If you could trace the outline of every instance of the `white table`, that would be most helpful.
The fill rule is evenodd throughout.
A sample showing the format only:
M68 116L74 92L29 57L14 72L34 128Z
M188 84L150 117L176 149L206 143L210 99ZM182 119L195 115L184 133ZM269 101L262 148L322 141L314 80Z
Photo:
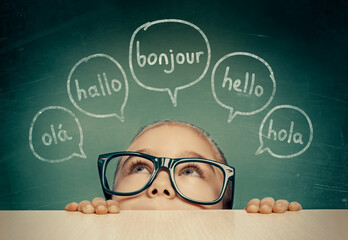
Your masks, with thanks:
M335 240L342 239L348 239L348 210L304 210L297 212L287 212L283 214L271 214L267 215L257 214L249 214L244 210L207 210L189 211L173 210L169 211L149 210L133 210L131 211L123 211L119 214L97 215L87 215L77 212L55 211L0 211L0 239L5 240L10 239L19 240L28 239L39 240L58 239L62 240L73 239L152 239L248 239L253 240L260 239L275 240L286 239L296 240L323 239Z

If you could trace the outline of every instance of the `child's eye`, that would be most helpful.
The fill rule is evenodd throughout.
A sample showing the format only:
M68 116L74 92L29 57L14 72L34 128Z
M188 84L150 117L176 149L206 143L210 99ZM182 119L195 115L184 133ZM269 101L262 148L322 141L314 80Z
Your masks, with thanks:
M189 165L183 168L179 171L179 176L185 175L184 176L198 177L202 178L203 176L203 172L199 167L192 164L193 165Z
M186 169L180 174L183 175L188 175L196 177L200 177L200 174L196 171L192 169Z
M150 172L147 168L146 166L138 165L140 166L136 166L134 167L130 170L131 174L140 173L150 173Z
M136 162L132 162L131 165L128 170L128 174L152 174L152 171L153 167L146 163L141 161L134 161Z

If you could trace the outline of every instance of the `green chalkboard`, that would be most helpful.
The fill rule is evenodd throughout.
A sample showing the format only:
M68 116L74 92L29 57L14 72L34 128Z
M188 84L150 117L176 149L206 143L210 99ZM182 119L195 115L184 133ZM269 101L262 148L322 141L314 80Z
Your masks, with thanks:
M230 165L236 168L235 208L243 208L251 198L268 196L301 202L304 208L347 208L348 194L347 171L348 161L347 134L348 84L346 78L348 29L347 24L347 5L344 0L294 1L115 1L8 1L1 4L0 89L1 131L0 180L0 209L63 209L66 203L102 196L97 169L98 154L124 150L140 128L155 121L171 119L192 123L206 130L222 149Z

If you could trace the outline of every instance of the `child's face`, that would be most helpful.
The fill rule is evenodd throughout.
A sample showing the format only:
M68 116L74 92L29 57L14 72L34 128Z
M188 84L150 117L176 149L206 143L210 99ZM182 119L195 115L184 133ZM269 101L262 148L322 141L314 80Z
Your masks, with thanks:
M179 158L189 157L210 159L218 161L216 154L211 144L194 130L189 127L181 126L171 126L164 125L144 131L126 150L140 152L160 157ZM151 186L144 191L137 195L124 197L118 196L112 196L120 203L120 207L122 210L133 209L222 209L222 201L214 205L200 205L189 202L183 199L176 193L171 184L168 170L161 168ZM190 191L198 191L202 194L201 189L193 189Z

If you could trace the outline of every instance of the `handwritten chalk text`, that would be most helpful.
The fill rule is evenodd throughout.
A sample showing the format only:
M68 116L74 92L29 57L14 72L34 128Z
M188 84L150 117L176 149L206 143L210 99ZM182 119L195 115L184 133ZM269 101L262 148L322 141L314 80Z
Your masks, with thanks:
M96 97L103 96L112 95L112 92L118 93L121 90L122 86L122 82L116 79L111 80L110 84L105 73L103 73L104 83L102 80L100 74L97 74L99 86L99 89L97 85L93 85L88 88L88 95L93 98ZM78 79L75 79L76 88L78 99L80 102L82 99L82 95L84 99L87 99L87 93L85 89L81 88L80 88L79 84Z
M255 96L260 97L263 95L264 91L262 87L263 86L257 85L254 89L255 81L255 75L256 74L252 73L250 87L249 84L249 72L246 72L244 83L241 87L242 81L243 80L239 79L232 80L232 78L228 77L229 71L229 67L227 67L225 72L224 79L222 83L222 88L225 88L227 84L228 86L228 90L231 91L232 89L237 92L246 94L250 95L255 94Z
M199 63L200 61L200 56L204 54L204 52L203 51L195 52L186 52L185 54L180 52L175 54L171 48L169 51L169 56L165 53L161 53L159 56L155 53L151 53L146 57L147 56L141 54L140 51L140 45L139 41L136 41L136 50L137 62L140 67L145 67L146 63L151 66L156 64L163 65L161 64L170 65L170 69L164 69L165 73L169 74L173 72L175 68L175 63L181 65L185 63L192 64L196 62Z
M63 142L72 140L72 137L68 136L67 131L62 129L62 124L59 124L58 127L58 133L54 127L54 125L50 124L51 133L44 133L42 136L42 141L45 146L51 146L53 140L54 144L58 144L59 142Z
M270 119L270 121L267 138L271 140L273 135L273 140L276 141L278 140L282 142L286 140L287 138L287 142L290 143L293 141L294 143L303 145L302 134L297 132L295 134L294 131L294 123L292 120L288 131L285 129L281 129L278 133L272 128L273 126L273 119Z

